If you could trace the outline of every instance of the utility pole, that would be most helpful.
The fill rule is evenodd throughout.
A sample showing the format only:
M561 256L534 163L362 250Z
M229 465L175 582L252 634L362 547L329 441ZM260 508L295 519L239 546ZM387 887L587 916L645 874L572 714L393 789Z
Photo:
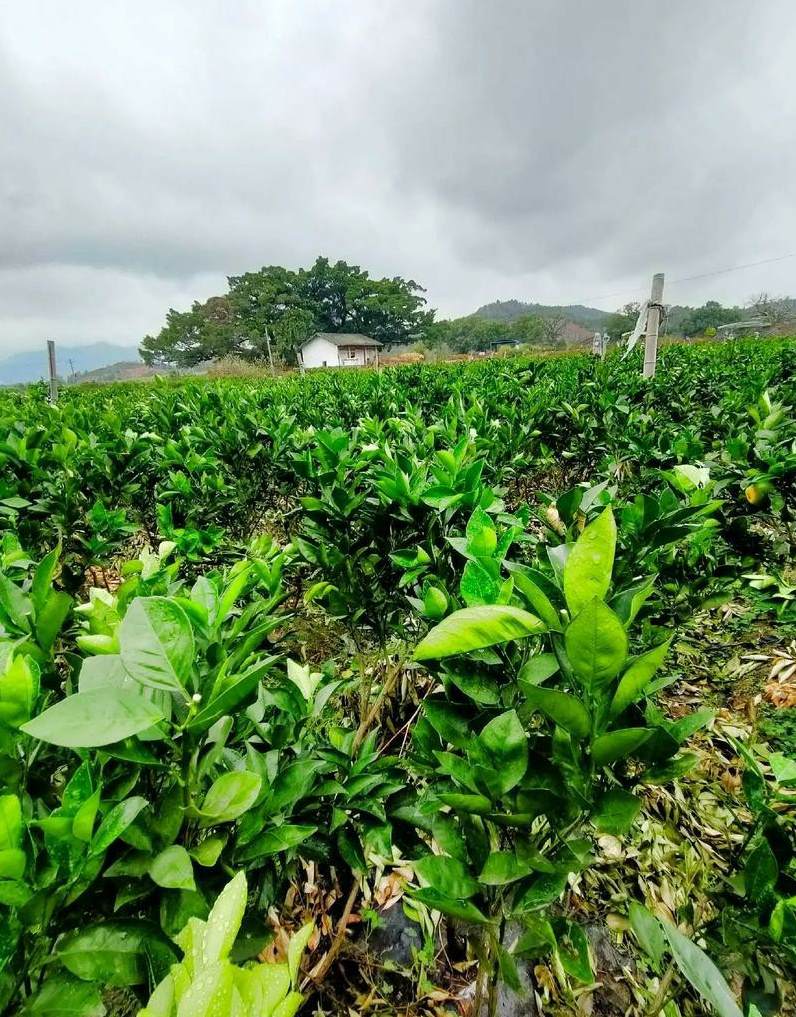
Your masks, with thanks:
M58 391L56 361L55 344L55 340L47 340L48 363L49 379L49 401L53 404L57 403Z
M268 328L266 326L265 330L265 334L266 342L271 374L274 375L275 371L273 358L271 346L270 336Z
M643 369L643 378L654 378L656 368L659 325L660 327L663 297L664 273L658 273L653 276L651 290L651 295L647 315Z

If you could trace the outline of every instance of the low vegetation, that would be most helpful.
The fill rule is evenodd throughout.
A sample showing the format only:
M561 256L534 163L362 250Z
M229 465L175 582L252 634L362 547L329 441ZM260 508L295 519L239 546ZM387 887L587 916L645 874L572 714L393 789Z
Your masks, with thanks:
M644 382L634 359L576 354L280 377L240 376L66 389L53 407L39 388L0 393L0 1008L37 1015L173 1015L330 1013L418 1014L514 1012L695 1015L788 1013L796 992L796 752L789 715L796 706L796 577L793 570L793 499L796 477L796 343L782 339L665 347L655 379ZM398 952L388 930L413 944Z

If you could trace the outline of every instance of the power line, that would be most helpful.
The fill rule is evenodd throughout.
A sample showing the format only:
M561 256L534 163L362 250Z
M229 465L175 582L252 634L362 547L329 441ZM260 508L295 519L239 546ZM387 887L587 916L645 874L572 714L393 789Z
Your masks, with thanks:
M672 280L670 281L669 285L682 282L695 280L717 275L729 273L752 267L783 261L791 258L796 257L796 252L781 256L762 260L731 267Z
M667 287L680 283L707 278L759 266L783 261L796 257L796 251L785 255L761 260L684 277L667 280ZM594 301L606 300L615 297L637 295L637 291L632 291L628 289L582 299L572 303L584 305Z

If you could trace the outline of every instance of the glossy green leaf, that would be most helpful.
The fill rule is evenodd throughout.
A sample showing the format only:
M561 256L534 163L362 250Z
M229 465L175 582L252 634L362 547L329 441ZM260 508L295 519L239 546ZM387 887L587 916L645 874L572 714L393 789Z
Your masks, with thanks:
M289 994L291 982L287 963L269 963L255 965L236 971L236 983L250 1015L262 1015L266 1017L273 1014L274 1010Z
M602 601L609 590L612 575L616 543L616 526L612 510L609 505L592 523L586 526L569 554L563 573L563 590L570 613L573 617L595 599Z
M32 737L63 747L97 747L112 744L150 728L164 718L162 711L135 689L123 689L105 687L77 693L57 702L44 712L22 726L22 730Z
M610 732L595 739L592 745L592 756L595 766L601 767L609 765L634 753L651 735L651 730L644 728L625 728Z
M106 1009L102 1001L99 987L95 984L60 974L46 979L38 992L27 1001L23 1013L29 1017L104 1017Z
M516 786L525 774L528 762L528 742L526 733L515 711L511 710L496 717L483 728L478 736L479 756L483 756L484 766L488 768L490 790L499 794L504 794Z
M318 826L303 824L284 824L280 826L268 829L238 852L238 856L241 861L250 861L260 858L268 857L297 846L316 832Z
M222 960L214 963L207 963L194 973L193 979L180 999L177 1009L177 1017L227 1017L233 1015L234 966Z
M250 771L234 771L220 775L209 789L201 807L202 817L202 825L207 825L234 820L250 809L256 801L262 786L262 777Z
M627 834L642 807L641 801L634 795L620 788L614 788L601 796L591 817L597 829L601 832L617 836Z
M535 616L511 605L487 605L460 610L450 615L428 633L415 650L414 659L421 661L438 659L487 647L545 631L545 625Z
M530 658L521 668L518 674L518 682L533 685L540 685L559 670L559 662L554 653L541 653Z
M585 705L573 695L553 689L536 686L523 686L523 696L533 709L541 711L555 723L576 738L581 739L588 737L591 732L591 717Z
M42 649L46 651L51 650L72 606L72 598L66 593L62 591L52 591L46 601L36 613L35 624L36 639Z
M535 613L550 630L561 630L561 616L545 591L536 579L534 570L527 569L513 568L511 572L516 588L528 602Z
M585 984L590 984L594 982L594 975L588 939L583 929L574 923L567 921L563 934L559 935L557 946L559 959L562 967L567 974Z
M509 884L523 878L534 870L528 863L520 860L513 852L504 851L490 853L485 863L478 878L479 882L485 885L496 886Z
M501 585L499 578L488 570L479 561L469 560L465 565L460 582L459 591L462 599L468 608L497 603L500 597Z
M686 774L696 766L699 761L699 756L693 752L685 752L659 764L650 767L638 778L645 783L655 785L661 785L680 778Z
M215 865L225 845L226 841L225 837L215 835L207 838L191 848L190 853L192 858L200 865L204 867L211 867Z
M596 599L589 602L568 626L564 636L567 655L578 679L586 688L595 691L602 689L617 675L626 660L628 645L627 635L621 621L604 603Z
M468 521L466 528L467 548L469 552L477 557L490 557L496 549L497 543L497 537L494 524L491 517L480 507L476 507Z
M140 796L134 796L117 804L106 814L91 841L90 854L97 855L102 853L116 841L134 821L148 803L146 799Z
M147 962L146 958L148 941L158 931L144 923L132 922L102 922L66 935L58 941L55 951L58 959L69 972L86 981L95 981L107 986L124 986L141 984L147 980Z
M476 703L483 705L496 705L501 702L500 687L495 678L474 672L467 672L463 669L445 670L445 678L452 683L462 692Z
M17 796L12 794L0 795L0 851L15 849L21 847L23 828L21 802Z
M126 673L119 654L102 654L88 657L83 660L78 679L78 691L82 693L106 686L120 687L125 686L134 686L134 680Z
M662 921L662 927L669 944L674 960L682 973L704 1000L712 1006L720 1017L744 1017L722 974L705 952L692 941L668 922Z
M150 878L160 887L172 889L195 890L195 886L191 859L186 849L180 845L170 845L153 858L149 870Z
M426 887L412 891L412 897L432 909L466 923L480 925L489 923L489 919L474 905L470 901L447 897L432 887Z
M95 792L81 805L74 817L72 825L72 833L74 837L87 843L91 841L93 832L94 824L101 798L101 788L97 788Z
M427 855L422 858L413 862L414 869L423 880L439 893L448 898L461 899L469 899L479 892L478 882L469 874L463 862L455 858L439 855Z
M130 605L119 628L120 655L125 668L132 678L146 686L170 692L183 693L190 681L195 649L193 633L187 616L181 607L165 597L138 597Z
M657 574L652 574L620 591L612 598L610 605L623 623L626 628L630 626L649 597L654 590Z
M424 715L444 741L461 748L465 747L472 737L472 722L471 711L441 699L427 699L423 706Z
M670 646L672 637L646 653L634 659L621 678L613 698L610 709L610 716L615 717L619 715L642 695L645 688L664 660Z

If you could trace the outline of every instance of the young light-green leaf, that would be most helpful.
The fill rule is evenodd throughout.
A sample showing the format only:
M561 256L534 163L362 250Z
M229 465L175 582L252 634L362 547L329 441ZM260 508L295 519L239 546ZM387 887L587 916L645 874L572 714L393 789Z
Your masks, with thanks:
M134 735L151 727L163 719L163 712L135 688L128 689L101 687L66 697L22 726L22 730L30 736L62 747L85 748L104 746Z
M610 505L590 524L583 531L569 554L563 573L563 589L568 608L573 617L595 598L603 600L610 586L616 546L616 525Z
M250 771L234 771L222 775L215 781L208 791L201 808L203 826L234 820L250 809L258 797L262 784L262 777Z
M579 681L592 692L601 690L618 674L627 657L628 641L626 632L618 616L600 600L594 599L588 603L568 626L564 635L567 655Z
M487 647L515 639L522 638L545 631L546 627L540 619L526 611L509 605L485 605L461 610L450 615L428 633L415 650L414 658L420 661L438 659Z
M131 603L119 628L120 654L126 671L137 681L146 686L170 692L183 692L190 680L194 654L194 637L188 617L180 606L166 597L138 597Z
M211 964L227 958L237 936L245 911L247 896L247 883L244 871L240 871L226 885L214 904L208 917L204 933L203 952L204 964Z
M195 890L195 886L191 859L185 848L179 845L171 845L159 853L153 860L149 869L150 878L160 887L171 889Z
M298 977L300 964L302 955L315 929L314 922L307 922L300 930L291 937L288 946L288 964L291 983L295 988L298 983Z

